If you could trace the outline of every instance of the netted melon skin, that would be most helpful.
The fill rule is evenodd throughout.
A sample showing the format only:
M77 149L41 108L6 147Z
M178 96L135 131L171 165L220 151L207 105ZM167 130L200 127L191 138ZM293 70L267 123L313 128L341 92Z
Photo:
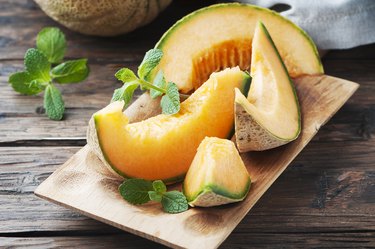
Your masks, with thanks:
M295 139L289 140L283 140L274 136L269 132L257 123L252 116L248 114L246 110L239 103L235 103L235 125L236 129L235 134L237 147L240 152L257 151L261 151L270 149L275 148L288 143Z
M101 36L113 36L127 33L147 24L156 18L158 14L168 6L172 0L97 0L93 1L87 0L34 0L48 16L68 28L83 34Z
M211 191L206 191L202 193L193 201L188 203L190 206L195 207L195 206L200 207L209 207L222 205L242 201L246 196L246 195L242 198L238 199L234 199L226 197L222 195L216 194L215 192Z

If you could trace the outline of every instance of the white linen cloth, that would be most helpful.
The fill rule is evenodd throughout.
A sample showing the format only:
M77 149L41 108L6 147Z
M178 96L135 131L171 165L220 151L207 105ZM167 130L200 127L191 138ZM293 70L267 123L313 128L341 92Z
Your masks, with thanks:
M281 8L286 10L279 13L288 18L302 28L313 38L319 49L344 49L375 42L375 0L241 0L240 2L253 4L277 10Z

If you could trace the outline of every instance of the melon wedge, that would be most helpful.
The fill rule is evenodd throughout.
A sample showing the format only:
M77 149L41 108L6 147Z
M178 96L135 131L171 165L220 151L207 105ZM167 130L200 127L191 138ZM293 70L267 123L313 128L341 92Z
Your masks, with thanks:
M249 151L253 150L258 151L269 149L285 144L297 138L301 129L301 124L299 104L294 85L273 42L271 37L263 23L259 22L255 31L254 39L252 45L252 60L251 71L252 81L247 98L239 91L236 91L235 104L236 140L238 148L241 152Z
M241 201L245 198L249 190L251 182L249 174L233 142L229 140L212 137L206 137L199 146L196 154L187 174L183 184L183 191L188 201L191 206L200 206L205 207L221 205L229 203Z
M275 43L291 77L297 77L303 75L323 74L323 68L315 45L310 37L301 29L286 18L271 10L251 5L232 3L214 5L198 10L188 15L177 22L165 33L155 46L165 52L158 68L150 74L149 80L153 80L158 70L162 69L167 80L175 82L183 94L197 89L202 83L206 81L211 73L229 67L239 66L243 70L250 69L251 45L257 21L262 20L273 35Z
M234 88L245 89L250 82L250 76L237 67L212 74L208 81L204 84L186 100L181 105L180 112L173 115L167 115L161 114L143 121L129 124L128 119L122 111L124 102L114 102L93 115L88 132L88 143L102 160L116 172L124 177L131 178L141 178L149 180L155 180L159 179L169 183L181 180L186 173L193 159L200 142L207 136L214 136L222 138L229 137L234 126Z

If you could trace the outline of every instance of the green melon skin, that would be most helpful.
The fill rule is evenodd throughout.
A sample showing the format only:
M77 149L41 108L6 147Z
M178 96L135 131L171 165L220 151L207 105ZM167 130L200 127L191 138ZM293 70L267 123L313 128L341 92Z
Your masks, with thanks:
M297 111L297 118L298 126L296 131L292 137L282 137L267 130L261 122L249 114L246 109L248 102L242 94L238 91L236 91L235 106L235 116L236 138L237 147L240 152L255 151L262 151L278 147L286 144L298 138L301 131L301 112L297 94L294 84L290 77L281 57L267 29L262 22L259 22L259 26L272 47L280 63L279 64L286 77L291 90L293 94L294 101Z
M183 192L187 199L190 206L208 207L222 205L230 203L242 201L248 194L251 184L251 179L249 173L236 148L234 143L230 140L213 137L206 137L199 146L196 154L187 174L183 184Z
M206 186L201 192L196 195L192 196L187 196L188 204L193 207L197 206L202 207L211 207L214 202L215 206L224 205L230 203L240 202L245 199L250 189L251 183L251 179L249 176L249 180L247 185L241 193L233 193L228 190L224 189L223 188L212 183L206 185Z
M189 44L200 44L205 39L203 35L209 35L211 31L207 28L201 36L195 37L195 33L186 34L179 30L185 30L187 27L195 29L195 23L205 23L202 20L213 13L226 10L230 11L241 10L249 11L249 15L263 15L269 18L271 23L276 23L275 19L283 25L279 28L288 27L289 30L294 30L293 35L297 35L302 47L298 51L298 53L303 53L299 56L291 55L290 63L298 58L307 57L302 55L304 54L311 58L311 63L309 63L308 69L302 68L294 73L295 68L303 66L294 64L287 65L292 77L298 77L307 74L323 74L324 72L317 49L314 43L307 33L289 20L275 12L268 9L246 4L232 3L224 3L210 6L196 11L184 17L175 23L162 37L154 47L162 50L167 55L172 45L175 46L176 42L170 43L171 38L183 41L190 41ZM161 62L159 67L153 70L153 72L148 76L148 80L152 81L158 70L162 69L168 81L174 81L179 87L181 92L186 93L192 91L191 83L182 81L192 76L190 71L190 66L180 66L189 69L184 72L179 72L185 70L172 70L175 65L183 63L182 61L191 61L195 54L188 54L181 57L180 63L173 61L173 56L168 59L164 58ZM285 37L276 41L276 46L288 48L286 51L295 51L287 41L295 39L292 37ZM211 38L212 46L224 41ZM179 43L180 49L174 53L175 55L179 51L185 51L184 45ZM229 32L227 39L232 39ZM217 15L218 20L222 16ZM267 20L261 20L267 24ZM202 50L207 49L207 45ZM285 36L290 35L286 32ZM197 26L197 32L200 32ZM238 65L229 65L231 67ZM252 39L251 34L249 38ZM247 68L240 68L244 70ZM213 68L217 68L215 65ZM236 20L231 20L232 22ZM191 76L186 76L186 74Z

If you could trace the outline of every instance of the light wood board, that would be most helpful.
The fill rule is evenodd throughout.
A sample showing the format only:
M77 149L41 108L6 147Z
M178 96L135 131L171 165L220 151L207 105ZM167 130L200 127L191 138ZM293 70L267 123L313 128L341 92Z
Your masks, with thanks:
M131 205L124 201L117 190L121 180L106 170L99 159L90 151L87 145L78 152L58 169L35 190L35 194L43 198L66 207L113 226L174 248L217 248L227 237L271 185L313 137L322 125L328 121L350 97L358 87L356 83L329 76L307 76L295 80L302 112L302 132L297 140L287 145L271 150L263 152L249 152L241 155L250 173L252 180L252 185L248 196L243 202L214 208L191 208L186 212L178 214L167 214L162 211L160 205L155 202L140 206ZM144 94L129 108L128 113L138 115L133 121L141 117L146 117L155 113L144 112L143 108L148 98ZM179 184L173 187L180 188Z

